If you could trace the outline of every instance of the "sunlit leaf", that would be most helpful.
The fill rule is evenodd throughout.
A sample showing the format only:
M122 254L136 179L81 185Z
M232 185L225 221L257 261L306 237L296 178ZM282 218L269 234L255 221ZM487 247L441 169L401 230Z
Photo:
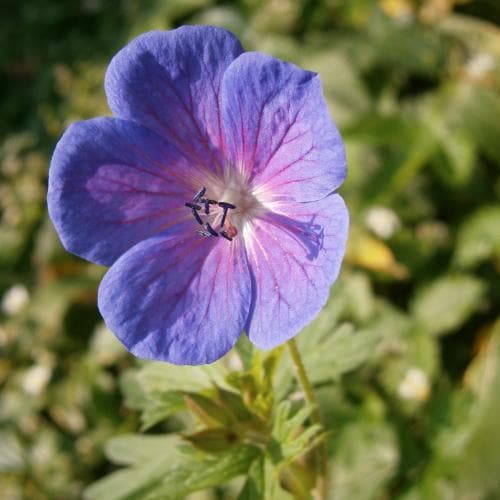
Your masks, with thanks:
M106 444L105 451L107 457L116 464L123 465L140 465L146 461L161 457L165 454L171 454L176 446L180 443L180 438L176 435L143 435L129 434L118 436L113 438Z
M483 282L475 277L467 275L449 275L436 280L420 290L414 299L411 308L416 319L425 330L433 334L442 334L447 333L461 326L466 319L470 316L479 304L486 290Z
M471 267L487 259L500 256L500 205L492 205L480 208L464 221L459 230L457 238L457 242L455 250L454 260L457 265L465 267Z

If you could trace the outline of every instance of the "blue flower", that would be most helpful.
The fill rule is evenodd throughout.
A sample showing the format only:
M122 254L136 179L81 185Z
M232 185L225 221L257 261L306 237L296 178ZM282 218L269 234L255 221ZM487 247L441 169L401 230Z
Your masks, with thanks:
M340 135L329 116L317 74L258 52L244 52L238 40L223 28L188 26L171 31L146 33L133 40L111 60L104 85L113 117L102 117L71 124L56 146L50 167L48 202L50 216L66 249L90 261L110 267L99 288L98 305L106 323L133 355L180 364L204 364L220 358L234 345L243 330L257 347L271 348L294 336L319 313L339 272L347 238L348 214L342 198L335 192L346 176L345 152Z

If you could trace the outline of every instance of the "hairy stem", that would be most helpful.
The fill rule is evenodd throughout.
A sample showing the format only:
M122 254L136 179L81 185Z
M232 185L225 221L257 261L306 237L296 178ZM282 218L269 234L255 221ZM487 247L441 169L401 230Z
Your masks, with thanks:
M301 386L307 403L311 408L311 417L314 422L318 424L324 429L318 403L315 394L314 389L308 377L294 338L286 342L296 371L297 378ZM328 454L326 444L326 440L323 438L316 448L317 478L317 496L318 500L327 500L328 490Z

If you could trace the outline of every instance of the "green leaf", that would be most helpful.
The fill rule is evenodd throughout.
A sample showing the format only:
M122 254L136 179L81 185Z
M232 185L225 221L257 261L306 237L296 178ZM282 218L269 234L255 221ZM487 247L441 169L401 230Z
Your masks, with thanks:
M487 340L483 350L473 363L469 371L467 379L477 399L470 421L473 431L463 453L460 455L456 476L460 491L470 498L476 495L479 499L479 491L483 492L482 498L495 498L500 490L500 478L498 474L500 467L500 428L498 424L498 417L500 410L500 395L498 389L500 382L500 318L492 328L491 336Z
M268 451L276 466L282 466L292 462L309 451L323 438L321 425L311 424L306 427L304 424L310 415L312 409L306 405L294 413L290 401L283 401L277 407L275 411L272 434L274 440L268 448Z
M23 469L25 465L25 458L21 443L17 437L12 431L6 430L2 430L0 433L0 472L18 471Z
M237 499L238 500L254 500L258 498L264 498L265 485L264 462L264 457L263 455L256 458L253 462L248 472L248 475L244 485Z
M464 118L463 125L468 134L475 140L485 154L489 156L491 160L497 163L500 161L500 142L498 138L500 135L500 122L497 117L500 116L500 98L498 94L495 90L486 88L468 83L462 83L457 90L457 106Z
M454 261L457 265L469 268L487 259L500 256L500 204L482 207L472 214L461 226L458 233Z
M156 423L185 409L184 392L189 391L195 392L212 388L216 384L223 387L227 386L225 380L227 370L223 362L219 361L211 365L197 366L178 366L165 363L148 363L138 370L126 372L122 378L121 387L126 396L127 403L134 408L142 410L142 430L146 430Z
M341 123L351 120L357 115L369 112L370 102L368 93L359 75L355 70L353 62L344 54L336 48L327 48L329 49L316 51L304 57L304 67L308 67L310 70L318 72L321 76L324 92L327 98L332 104L332 108L336 120ZM331 71L332 66L336 68L336 71Z
M138 466L117 471L93 483L84 490L84 500L140 500L144 499L146 494L156 487L175 465L177 457L171 450L165 450L163 456L148 461Z
M333 331L313 348L308 350L303 353L304 361L309 377L313 383L318 383L333 380L337 380L343 374L353 370L362 364L373 355L374 349L380 340L380 337L369 330L364 330L356 331L352 324L345 323L337 328Z
M427 463L424 477L406 500L443 497L442 493L446 490L446 498L454 498L467 499L472 498L489 499L497 498L500 485L498 471L500 467L500 429L498 425L498 415L500 411L500 399L498 389L500 382L500 319L483 333L481 349L467 370L464 380L464 384L453 392L450 399L449 414L437 429L439 433L433 438L431 461Z
M115 472L92 484L85 491L84 498L88 500L125 500L168 499L177 500L190 493L199 490L219 485L241 474L246 473L252 462L259 454L259 449L244 444L213 456L202 453L191 452L183 452L180 447L175 447L175 438L170 442L165 440L166 436L161 436L159 441L167 446L162 447L160 443L154 444L148 441L146 450L141 457L141 452L134 452L134 466ZM119 460L124 461L120 452L130 447L134 441L125 441L116 445L119 450ZM116 449L112 451L114 457Z
M447 183L452 186L463 186L469 182L473 173L476 160L476 143L471 139L470 135L466 134L462 129L444 129L442 134L439 138L439 144L442 154L437 156L437 160L434 163L437 174ZM454 140L450 141L449 139L452 134Z
M157 423L186 409L185 401L181 392L175 391L165 391L167 392L152 393L144 405L141 417L142 424L140 429L143 431L150 428Z
M123 435L113 438L106 443L105 452L107 458L116 464L123 465L139 465L144 462L164 455L173 449L181 442L179 437L175 435L142 435L131 434L127 435Z
M396 436L391 428L384 424L380 424L370 421L365 422L351 423L345 427L337 438L336 452L331 464L331 483L332 487L330 495L331 500L370 500L378 498L382 489L397 471L399 456Z
M485 291L485 286L482 281L472 276L464 275L450 275L440 278L418 291L411 305L411 311L420 326L426 331L435 335L447 333L460 327L473 312L481 301Z
M347 309L348 314L355 320L362 322L368 321L375 311L375 302L370 280L366 273L359 272L355 272L345 277L345 292L348 304Z
M144 500L168 499L177 500L188 493L221 485L239 475L247 473L250 466L260 453L258 449L251 446L242 445L226 452L218 454L214 457L209 456L201 460L197 460L191 457L180 462L163 476L161 483L150 493L144 497Z
M173 390L194 392L212 387L215 384L221 386L225 386L224 380L227 370L221 360L210 365L194 366L180 366L167 363L152 362L145 364L138 374L138 379L148 393L159 393Z
M372 41L380 63L387 65L399 72L427 75L434 75L441 72L448 56L448 46L445 38L441 36L434 30L420 23L392 23L387 19L383 22L379 19L380 25L377 30L373 29L374 36Z

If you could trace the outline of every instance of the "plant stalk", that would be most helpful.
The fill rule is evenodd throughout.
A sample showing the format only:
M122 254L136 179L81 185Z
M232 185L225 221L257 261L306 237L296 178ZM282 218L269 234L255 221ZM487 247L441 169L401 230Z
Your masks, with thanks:
M287 343L292 360L295 367L297 378L301 386L307 403L311 408L311 419L325 430L314 389L307 375L301 356L294 339L292 337ZM316 498L319 500L327 500L328 492L328 455L325 437L324 437L315 449L317 468L317 475Z

